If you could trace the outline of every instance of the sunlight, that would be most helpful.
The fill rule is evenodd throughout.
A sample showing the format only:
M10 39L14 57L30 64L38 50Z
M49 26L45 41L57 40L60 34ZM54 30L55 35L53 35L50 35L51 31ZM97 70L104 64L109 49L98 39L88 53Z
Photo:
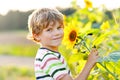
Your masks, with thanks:
M49 0L51 1L45 0L1 0L0 3L0 14L4 15L10 10L16 10L25 11L38 8L43 7L60 7L65 8L63 7L68 7L72 4L70 3L74 0ZM111 0L90 0L94 3L93 4L94 7L98 7L103 6L103 4L109 9L117 8L120 7L120 5L119 0L113 0L115 1ZM79 7L83 7L85 6L84 1L85 0L77 0L77 4L81 6Z
M0 14L6 15L5 14L10 10L16 10L25 11L38 8L43 7L57 7L55 6L62 7L66 7L70 6L70 2L73 0L49 0L51 1L45 0L1 0L0 3ZM6 2L9 3L11 4L6 4Z

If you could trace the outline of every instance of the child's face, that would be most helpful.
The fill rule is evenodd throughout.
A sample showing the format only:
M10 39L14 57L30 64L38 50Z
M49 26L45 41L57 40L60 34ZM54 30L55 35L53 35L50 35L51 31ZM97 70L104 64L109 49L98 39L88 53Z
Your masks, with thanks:
M53 49L51 48L58 48L58 47L61 43L64 33L63 30L63 26L61 26L57 21L55 25L50 25L53 23L51 22L49 26L47 28L43 29L43 30L39 37L40 41L40 43L41 43L43 47L49 48Z

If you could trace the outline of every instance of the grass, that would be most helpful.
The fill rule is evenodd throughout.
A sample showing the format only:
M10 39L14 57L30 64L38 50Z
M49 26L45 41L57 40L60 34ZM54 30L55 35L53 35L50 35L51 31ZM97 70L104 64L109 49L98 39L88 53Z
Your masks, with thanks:
M0 54L7 55L21 56L34 57L36 54L36 52L38 48L38 46L34 45L0 45Z
M34 71L30 69L23 67L19 68L21 67L17 68L19 67L14 67L10 66L12 67L8 66L10 67L0 67L0 80L35 80L34 73Z

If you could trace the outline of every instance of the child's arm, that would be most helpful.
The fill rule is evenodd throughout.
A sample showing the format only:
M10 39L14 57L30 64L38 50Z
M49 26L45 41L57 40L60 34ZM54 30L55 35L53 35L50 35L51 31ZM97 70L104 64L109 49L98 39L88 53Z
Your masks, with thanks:
M82 71L78 76L78 77L74 79L75 80L86 80L87 79L89 74L91 70L94 66L95 65L98 58L99 58L98 53L98 51L94 48L93 48L90 53L88 57L88 59ZM70 75L66 75L61 79L60 80L74 80L69 76Z

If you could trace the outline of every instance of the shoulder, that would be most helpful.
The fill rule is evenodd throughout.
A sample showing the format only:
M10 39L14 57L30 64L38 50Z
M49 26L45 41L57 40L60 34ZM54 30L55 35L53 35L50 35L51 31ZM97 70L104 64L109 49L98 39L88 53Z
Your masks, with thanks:
M42 60L48 59L54 57L54 58L58 58L58 54L57 56L55 53L50 51L46 49L39 49L37 52L35 59L39 59L39 61L44 61Z
M38 49L36 56L36 58L41 58L48 54L50 54L48 53L50 52L45 49Z

